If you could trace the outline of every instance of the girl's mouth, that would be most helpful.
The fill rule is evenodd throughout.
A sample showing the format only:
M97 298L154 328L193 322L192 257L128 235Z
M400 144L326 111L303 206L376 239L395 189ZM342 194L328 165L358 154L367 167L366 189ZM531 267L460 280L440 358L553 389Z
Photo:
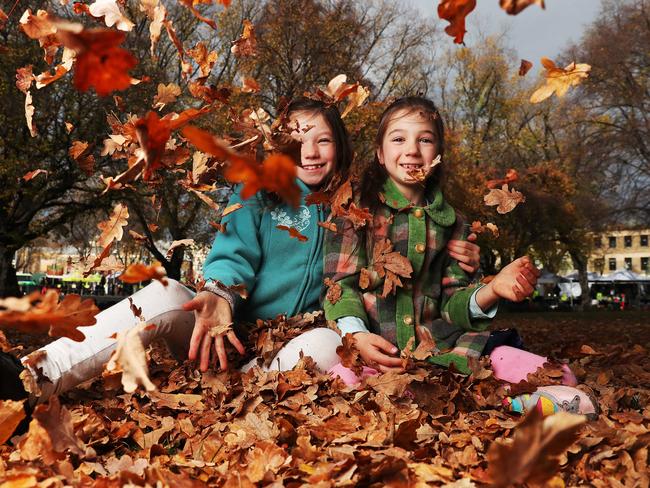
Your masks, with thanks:
M398 165L408 171L414 171L416 170L423 169L424 165L420 163L417 163L411 164L402 163Z
M326 163L318 163L320 164L303 165L301 166L303 170L310 172L311 171L317 171L325 167Z

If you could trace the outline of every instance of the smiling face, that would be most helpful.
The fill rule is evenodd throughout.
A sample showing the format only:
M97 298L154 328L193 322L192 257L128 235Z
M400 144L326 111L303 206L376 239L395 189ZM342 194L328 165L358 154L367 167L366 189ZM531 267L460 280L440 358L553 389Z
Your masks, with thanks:
M298 127L292 132L292 136L301 141L301 163L297 168L297 177L311 188L317 188L327 181L336 168L336 145L334 139L333 131L322 114L315 112L299 111L290 114L291 127Z
M433 122L430 115L419 110L413 110L406 109L395 112L388 122L381 144L377 151L377 156L380 164L384 165L389 176L403 195L417 205L421 202L424 191L424 184L422 176L429 175L432 169L437 162L438 148Z

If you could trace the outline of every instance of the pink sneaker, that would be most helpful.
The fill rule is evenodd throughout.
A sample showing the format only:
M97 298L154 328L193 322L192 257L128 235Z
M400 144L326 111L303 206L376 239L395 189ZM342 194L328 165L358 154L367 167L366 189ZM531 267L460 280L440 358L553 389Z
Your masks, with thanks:
M503 404L508 411L524 414L535 408L545 416L561 411L585 415L592 420L596 418L598 414L598 406L593 396L575 387L562 385L552 385L548 386L538 387L536 391L530 394L524 394L514 397L507 397L503 400Z
M362 378L368 376L373 376L379 374L378 370L365 366L364 365L361 377L359 377L350 369L343 366L342 363L338 363L327 371L333 377L339 377L347 386L359 384Z

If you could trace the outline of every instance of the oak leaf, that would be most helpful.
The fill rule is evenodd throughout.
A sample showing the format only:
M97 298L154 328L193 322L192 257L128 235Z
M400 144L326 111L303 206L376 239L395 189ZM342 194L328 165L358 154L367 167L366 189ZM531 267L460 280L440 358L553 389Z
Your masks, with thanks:
M363 369L363 362L356 344L353 334L345 334L342 338L342 342L341 346L338 346L336 350L337 355L341 358L341 362L343 366L350 369L359 377L361 376Z
M325 229L336 233L338 231L336 223L329 221L325 222L318 222L317 224L321 227Z
M483 197L486 205L491 206L497 205L497 212L501 214L509 213L511 211L520 203L525 202L525 198L522 193L513 189L509 189L507 184L504 184L501 189L491 189L489 193Z
M14 433L15 429L26 416L23 405L26 400L17 401L11 400L0 400L0 445L4 444Z
M384 287L381 295L384 299L391 293L395 294L397 287L403 286L399 277L410 278L413 271L412 266L408 258L393 250L393 246L389 239L385 239L375 243L373 250L373 261L372 259L373 269L376 271L379 278L384 278Z
M461 44L464 42L464 36L466 32L465 25L466 16L473 11L476 6L476 0L441 0L438 6L438 16L442 19L449 21L450 25L445 28L445 32L454 38L454 43Z
M490 189L499 187L505 184L509 184L514 182L518 180L519 178L518 172L514 169L510 168L507 172L504 178L500 179L496 179L488 180L486 184L487 188Z
M83 276L85 277L89 276L92 272L96 270L109 255L111 251L112 246L115 241L111 240L106 247L103 248L101 252L94 260L92 265L88 269L84 271Z
M32 65L27 65L16 70L16 87L22 92L26 95L32 84L34 80L34 76L32 70Z
M97 0L88 7L88 12L93 16L97 18L103 17L107 27L115 26L118 30L125 31L131 31L135 24L123 14L117 4L116 0Z
M257 56L257 43L253 25L249 20L245 19L243 23L243 32L240 38L232 43L231 51L234 55L239 57L252 56Z
M140 338L140 332L146 329L148 326L146 322L140 322L139 324L117 334L117 346L106 366L107 371L122 371L121 381L125 391L130 393L135 391L140 384L148 391L156 390L156 386L151 381L148 376L147 358L143 344Z
M33 121L33 117L35 112L35 109L33 105L33 100L30 92L29 91L26 93L25 106L25 115L27 126L29 130L32 137L34 137L37 135L38 131Z
M170 83L166 85L162 83L159 83L157 89L157 93L153 101L153 108L157 110L161 110L168 104L175 102L177 98L181 93L181 89L178 85L174 83Z
M179 247L185 247L194 245L195 242L194 239L184 239L180 240L174 240L167 251L166 256L168 259L173 253L174 249L178 248Z
M150 111L146 116L137 120L135 126L138 141L144 152L145 166L143 176L145 180L151 180L155 171L162 166L162 160L171 132L170 124L165 120L160 118L156 112Z
M544 0L500 0L500 4L501 8L511 15L516 15L529 6L534 4L539 5L542 9L546 9L545 8Z
M546 70L545 74L546 82L531 95L530 103L539 103L546 99L555 93L557 97L563 97L571 86L577 86L589 76L591 66L587 64L576 64L574 61L564 68L558 68L552 60L543 57L541 60L542 64Z
M291 238L295 238L302 242L304 242L308 240L307 236L305 236L298 231L298 230L293 227L290 227L282 225L277 225L276 228L283 231L287 231L289 234Z
M119 277L122 282L129 283L137 283L148 280L155 279L161 282L165 286L167 286L168 282L166 278L166 272L165 268L161 266L159 262L155 262L151 265L147 265L140 263L136 263L129 265Z
M106 247L113 241L120 241L123 236L123 228L127 225L129 216L128 209L125 205L118 203L114 208L110 218L96 225L102 231L97 243L102 247Z
M85 455L86 449L85 444L76 436L73 428L72 417L70 413L65 407L61 405L57 396L52 396L46 404L41 404L36 407L32 415L47 432L52 443L53 450L60 453L65 453L69 452L81 456Z
M515 429L512 442L508 444L498 440L491 445L487 455L488 463L488 473L494 486L503 487L524 484L542 485L560 470L560 457L573 443L579 437L579 431L586 420L585 416L562 412L544 418L535 408Z
M93 147L84 141L73 141L72 145L69 149L68 153L71 158L74 159L85 174L89 175L93 174L95 161L94 157L91 153Z
M326 299L332 304L337 303L341 298L342 293L342 289L341 285L337 282L333 281L329 278L325 278L324 283L327 288Z
M206 78L209 76L212 69L218 58L217 52L213 51L208 51L208 48L204 42L199 42L194 48L187 51L187 52L197 64L199 66L200 74L199 78Z
M329 192L319 191L315 191L310 193L306 196L305 201L306 205L329 205L330 201L330 196Z
M355 230L373 222L373 216L367 208L360 208L355 205L355 203L350 203L345 215L346 219L351 222Z

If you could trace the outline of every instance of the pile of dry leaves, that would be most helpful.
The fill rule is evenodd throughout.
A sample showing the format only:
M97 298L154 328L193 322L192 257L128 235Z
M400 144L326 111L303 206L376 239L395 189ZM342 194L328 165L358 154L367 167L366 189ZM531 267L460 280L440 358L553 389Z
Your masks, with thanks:
M602 412L597 421L588 422L581 416L560 413L543 420L533 415L523 420L505 412L500 405L505 392L484 364L475 364L475 374L467 377L411 359L407 374L390 373L364 379L359 387L350 387L316 371L307 357L292 371L280 373L254 369L245 374L230 372L200 374L190 363L179 364L161 347L151 348L150 375L157 391L124 393L115 375L106 376L36 408L28 433L0 447L0 476L7 487L83 485L88 486L156 485L163 486L413 486L553 486L648 486L648 446L650 442L650 363L647 345L575 345L569 340L569 346L555 351L567 359L579 378L596 392ZM257 325L251 344L263 357L269 359L286 340L319 321L310 316ZM535 387L535 382L554 380L551 374L529 376L530 383L517 385L522 390ZM10 414L7 402L0 412L3 425ZM557 324L544 322L550 330Z

